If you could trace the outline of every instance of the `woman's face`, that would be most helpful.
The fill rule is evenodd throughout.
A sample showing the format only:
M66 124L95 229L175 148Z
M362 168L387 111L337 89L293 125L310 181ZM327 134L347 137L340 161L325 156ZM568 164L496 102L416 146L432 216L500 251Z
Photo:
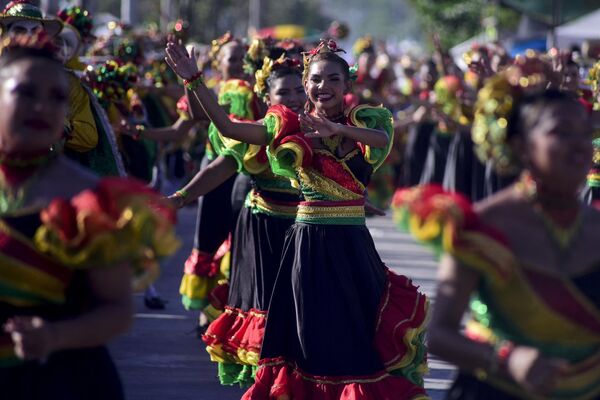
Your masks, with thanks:
M4 153L27 152L35 152L47 149L61 138L67 109L68 97L68 82L61 66L50 61L39 58L28 58L15 61L0 69L0 126L0 151Z
M346 80L345 75L342 70L342 66L336 62L324 60L312 63L309 68L308 78L304 84L306 92L310 100L318 111L332 117L341 113L344 109L344 95L350 91L350 82Z
M276 78L271 80L267 100L267 104L270 106L280 104L284 105L297 113L303 112L302 111L307 98L302 82L301 76L297 74L291 74Z
M230 42L222 47L218 54L219 66L220 72L224 80L225 79L243 79L244 77L243 63L246 51L243 45L238 42Z
M10 24L8 28L8 35L24 35L31 36L35 34L39 33L44 30L42 23L35 20L30 20L25 19L21 20L18 20Z
M588 115L582 106L574 101L562 101L544 107L532 129L528 132L520 155L523 163L536 179L547 186L562 192L576 192L584 181L592 163L592 130L590 120Z

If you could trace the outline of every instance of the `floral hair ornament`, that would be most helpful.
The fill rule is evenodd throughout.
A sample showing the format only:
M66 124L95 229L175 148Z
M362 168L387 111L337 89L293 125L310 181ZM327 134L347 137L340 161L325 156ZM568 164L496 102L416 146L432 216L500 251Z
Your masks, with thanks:
M134 87L138 80L138 72L137 68L134 64L130 63L125 64L117 60L109 60L102 64L96 67L89 66L85 73L85 77L86 81L99 101L105 105L112 103L122 103L127 100L127 92Z
M263 67L263 63L266 58L269 57L270 49L273 45L273 40L270 38L257 38L252 41L244 58L244 72L250 75L254 74Z
M211 42L211 48L209 52L209 57L212 61L212 67L214 70L218 70L219 65L217 57L223 46L235 40L233 36L230 31L228 31L220 37L215 39Z
M592 91L593 95L593 109L597 111L600 109L600 105L598 101L598 97L600 94L600 61L598 61L590 68L588 72L588 76L585 83L589 85Z
M70 6L72 7L65 8L59 11L58 16L64 23L73 26L84 40L92 40L96 38L92 33L93 27L93 19L87 10L77 6Z
M508 135L508 124L515 107L519 100L526 95L534 94L545 90L548 84L548 76L552 68L535 54L530 53L516 59L514 65L489 79L481 90L479 91L472 131L475 153L482 162L491 161L497 173L501 175L517 174L521 168L510 146Z
M366 52L370 52L374 51L373 38L369 35L358 38L352 47L352 51L355 58L358 58L362 53Z
M309 66L312 61L316 55L326 53L346 53L346 51L338 47L337 43L331 39L321 39L318 45L314 48L308 52L303 53L304 76L304 80L306 80L308 72Z
M255 74L255 78L256 82L254 88L254 92L263 99L267 96L269 87L268 81L274 71L286 68L297 69L300 74L301 70L301 65L299 60L288 58L286 58L282 55L279 59L275 60L265 57L261 68Z

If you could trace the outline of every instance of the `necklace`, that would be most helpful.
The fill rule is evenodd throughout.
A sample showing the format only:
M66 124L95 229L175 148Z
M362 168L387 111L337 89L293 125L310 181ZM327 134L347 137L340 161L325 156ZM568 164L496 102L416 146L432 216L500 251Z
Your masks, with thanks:
M576 236L580 231L582 224L582 213L580 209L578 212L575 221L566 228L560 226L540 207L533 206L536 214L541 220L546 230L550 235L552 240L558 247L562 251L567 250L573 242Z
M339 147L342 138L338 134L333 136L324 138L321 139L324 144L331 152L335 154L338 147ZM335 117L328 118L329 121L335 123L346 123L347 118L346 115L343 113Z
M22 208L28 198L29 190L43 169L58 153L52 150L48 150L43 152L30 154L0 154L0 214L11 214Z

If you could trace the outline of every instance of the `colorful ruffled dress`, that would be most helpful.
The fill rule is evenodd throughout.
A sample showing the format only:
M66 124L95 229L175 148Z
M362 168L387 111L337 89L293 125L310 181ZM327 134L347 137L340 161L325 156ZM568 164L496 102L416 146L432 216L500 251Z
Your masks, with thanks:
M269 301L278 271L283 249L286 232L294 222L300 195L298 189L292 187L290 180L272 173L268 160L265 146L249 145L223 137L213 130L210 138L216 152L220 155L232 157L237 161L239 171L251 177L252 189L246 198L245 205L239 216L234 234L230 280L229 295L225 311L208 328L203 338L213 361L219 362L219 377L222 384L237 384L248 386L252 384L262 345ZM275 107L270 110L288 124L291 117L297 121L298 115L282 107ZM272 119L266 121L268 129L274 129Z
M337 148L314 148L301 132L298 121L289 109L279 107L269 111L265 119L269 134L267 154L274 172L287 177L300 187L304 200L299 205L295 223L286 235L282 260L269 305L269 313L255 384L244 394L243 399L311 399L326 400L349 399L357 400L426 399L422 376L426 369L426 349L423 342L427 300L407 278L389 271L379 257L365 223L364 200L365 187L372 173L386 158L390 148L373 148L358 144L354 150L342 157L335 153ZM346 122L359 127L382 128L392 139L392 114L383 108L362 105L350 110Z
M42 210L26 211L0 217L0 326L14 316L39 316L48 321L56 321L77 317L93 306L85 273L93 268L107 268L122 263L129 263L135 270L135 286L141 289L155 278L158 272L157 259L172 254L180 245L174 235L175 212L156 194L140 183L119 178L105 178L93 189L83 191L69 199L57 198ZM0 397L8 399L123 399L123 394L118 374L104 346L54 352L44 362L30 361L25 363L15 356L10 336L0 333Z
M570 364L570 373L556 378L556 385L545 395L531 395L505 376L478 374L474 375L462 371L447 395L451 399L521 399L544 400L554 399L591 400L600 398L600 283L600 260L583 273L573 277L565 277L540 270L517 258L504 234L494 228L483 223L465 198L444 192L438 185L397 191L393 204L395 221L401 229L409 231L419 240L433 246L437 253L447 253L454 257L463 265L480 273L481 280L470 305L472 315L465 332L468 338L494 345L503 340L539 349L545 357L566 359Z
M231 198L235 177L234 175L214 190L198 199L198 211L196 225L196 235L193 249L184 266L184 273L180 287L180 292L185 309L202 310L210 306L206 314L211 319L216 318L220 312L222 297L212 291L227 278L228 268L220 268L229 264L223 257L228 253L230 244L229 237L235 223L233 215ZM219 104L228 107L231 118L253 120L257 110L253 106L255 98L251 85L244 80L232 79L221 84L218 98ZM214 146L210 138L218 136L217 128L212 123L209 127L209 139L207 143L205 155L201 163L201 169L205 167L218 156L214 150ZM221 289L216 292L226 292Z

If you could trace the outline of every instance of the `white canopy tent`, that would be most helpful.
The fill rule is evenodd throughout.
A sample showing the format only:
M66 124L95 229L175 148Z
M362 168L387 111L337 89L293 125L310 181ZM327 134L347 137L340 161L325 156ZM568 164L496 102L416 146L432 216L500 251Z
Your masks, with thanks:
M582 43L587 40L600 39L600 9L599 9L590 13L568 23L560 26L555 29L556 45L559 48L568 48L573 45L581 46Z

